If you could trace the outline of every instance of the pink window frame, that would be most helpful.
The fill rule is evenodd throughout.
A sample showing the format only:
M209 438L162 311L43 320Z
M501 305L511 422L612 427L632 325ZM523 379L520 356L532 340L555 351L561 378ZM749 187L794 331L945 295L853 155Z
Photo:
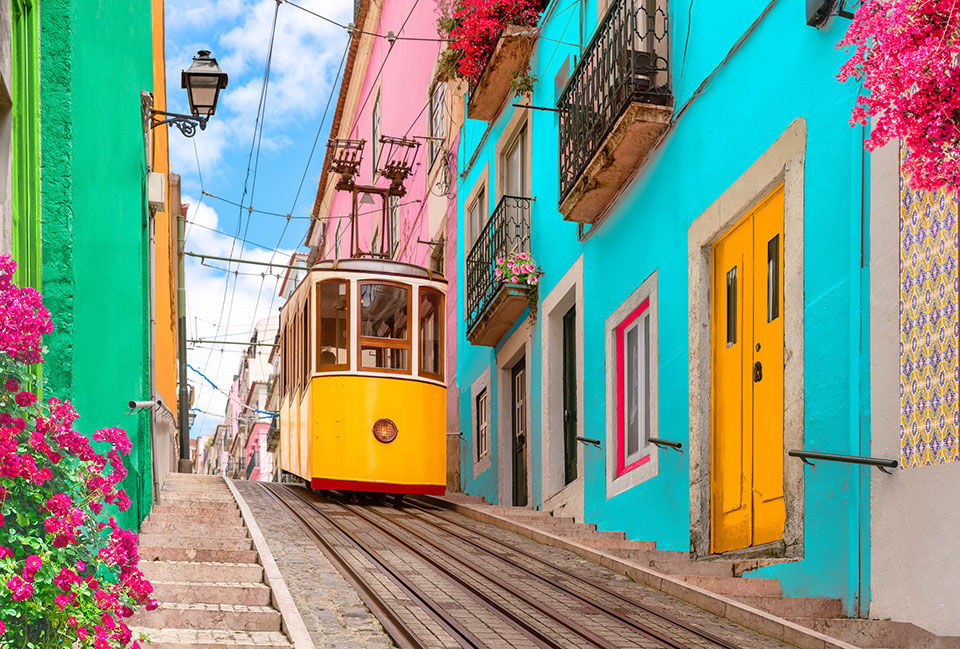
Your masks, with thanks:
M628 316L616 327L617 381L617 446L616 453L618 478L650 461L651 457L649 453L625 467L625 379L624 334L627 328L644 313L650 308L650 298L648 297Z

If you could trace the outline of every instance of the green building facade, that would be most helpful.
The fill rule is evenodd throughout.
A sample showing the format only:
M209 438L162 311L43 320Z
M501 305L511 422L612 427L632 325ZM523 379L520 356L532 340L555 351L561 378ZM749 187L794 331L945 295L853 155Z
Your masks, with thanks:
M87 435L102 427L117 426L126 429L134 446L126 462L129 473L123 485L134 504L117 518L124 527L137 528L153 503L149 413L128 415L128 401L150 399L149 247L146 143L141 93L153 89L151 1L143 0L104 3L87 0L12 0L11 39L13 78L12 199L11 248L19 264L18 281L41 289L56 330L46 338L47 351L43 368L50 395L70 399L81 416L74 425Z

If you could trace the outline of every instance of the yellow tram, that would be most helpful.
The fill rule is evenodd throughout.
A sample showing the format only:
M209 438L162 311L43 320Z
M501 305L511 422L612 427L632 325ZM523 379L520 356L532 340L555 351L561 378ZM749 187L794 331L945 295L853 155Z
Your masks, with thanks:
M280 468L307 481L312 488L401 494L410 493L442 495L445 491L446 397L444 374L445 278L424 268L406 263L363 258L316 262L281 309L280 436Z

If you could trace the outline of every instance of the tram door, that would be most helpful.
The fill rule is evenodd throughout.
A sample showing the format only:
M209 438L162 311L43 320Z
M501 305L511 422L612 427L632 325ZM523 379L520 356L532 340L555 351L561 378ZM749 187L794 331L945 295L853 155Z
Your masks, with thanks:
M512 450L512 477L513 481L512 496L512 506L526 506L528 501L527 484L526 446L527 408L526 379L525 361L522 360L512 368L511 374Z

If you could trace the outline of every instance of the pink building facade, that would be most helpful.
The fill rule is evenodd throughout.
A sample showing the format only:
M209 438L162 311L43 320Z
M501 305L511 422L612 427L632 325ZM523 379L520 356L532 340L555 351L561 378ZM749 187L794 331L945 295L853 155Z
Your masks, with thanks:
M395 160L405 149L380 142L381 136L416 142L406 153L412 169L404 183L405 195L388 199L385 216L381 195L359 193L355 233L353 232L353 193L336 189L337 175L331 171L332 150L328 150L325 171L320 180L308 240L310 260L347 258L353 255L380 257L419 265L443 274L449 282L446 306L446 372L448 388L448 487L459 488L458 420L456 365L457 318L456 299L457 184L456 173L460 127L463 119L462 92L457 92L456 82L437 79L436 63L442 44L437 35L438 10L435 2L424 4L409 0L359 1L354 22L362 31L353 34L331 130L330 139L365 141L356 184L387 189L391 182L377 172L389 160ZM386 35L396 35L393 44Z

